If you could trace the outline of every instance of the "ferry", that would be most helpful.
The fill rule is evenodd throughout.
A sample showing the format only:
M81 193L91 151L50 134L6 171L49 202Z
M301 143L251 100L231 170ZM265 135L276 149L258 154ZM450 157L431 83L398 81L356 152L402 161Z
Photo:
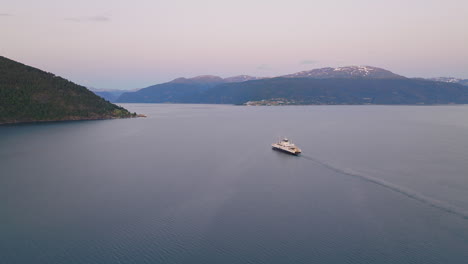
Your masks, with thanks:
M288 139L287 138L283 138L283 139L276 143L272 144L272 149L275 150L281 151L286 153L294 155L298 155L301 153L301 149L299 148Z

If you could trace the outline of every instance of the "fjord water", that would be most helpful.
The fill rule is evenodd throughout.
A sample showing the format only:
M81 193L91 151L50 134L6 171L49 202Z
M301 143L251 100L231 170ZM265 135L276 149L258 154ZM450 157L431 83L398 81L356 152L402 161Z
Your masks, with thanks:
M148 118L0 126L0 263L467 263L468 250L468 106L316 106L250 107L219 105L124 104L131 111L147 114ZM288 136L303 149L302 158L271 151L270 144L281 136Z

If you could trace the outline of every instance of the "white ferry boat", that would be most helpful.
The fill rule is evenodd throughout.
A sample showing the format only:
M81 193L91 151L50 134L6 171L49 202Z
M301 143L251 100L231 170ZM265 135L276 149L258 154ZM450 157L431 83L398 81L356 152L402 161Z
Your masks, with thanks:
M295 155L299 155L301 153L301 149L291 142L286 138L283 139L276 143L272 144L272 149L285 152L289 154Z

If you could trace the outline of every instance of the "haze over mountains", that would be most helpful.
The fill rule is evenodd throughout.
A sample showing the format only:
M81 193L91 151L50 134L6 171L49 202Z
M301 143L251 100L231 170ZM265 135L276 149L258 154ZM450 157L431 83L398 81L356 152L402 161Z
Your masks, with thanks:
M92 92L110 102L115 102L120 96L122 94L126 92L130 92L127 90L109 89L99 89L89 88Z
M155 85L132 92L126 92L119 96L116 102L125 103L209 103L242 104L247 102L282 98L294 104L459 104L468 103L468 88L460 84L464 82L449 82L438 80L410 79L387 70L370 66L349 66L334 68L330 67L299 72L272 78L256 77L244 75L227 78L209 75L198 76L193 78L178 78L170 82Z

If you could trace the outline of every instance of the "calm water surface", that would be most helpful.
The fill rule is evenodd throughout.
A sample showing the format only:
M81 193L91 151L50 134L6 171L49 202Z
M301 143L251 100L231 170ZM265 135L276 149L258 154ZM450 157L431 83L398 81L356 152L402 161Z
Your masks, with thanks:
M150 117L137 119L14 125L0 127L0 263L317 263L468 263L468 106L318 106L250 107L218 105L176 105L128 104L124 107ZM302 157L291 156L271 150L269 145L280 136L288 136L303 149Z

